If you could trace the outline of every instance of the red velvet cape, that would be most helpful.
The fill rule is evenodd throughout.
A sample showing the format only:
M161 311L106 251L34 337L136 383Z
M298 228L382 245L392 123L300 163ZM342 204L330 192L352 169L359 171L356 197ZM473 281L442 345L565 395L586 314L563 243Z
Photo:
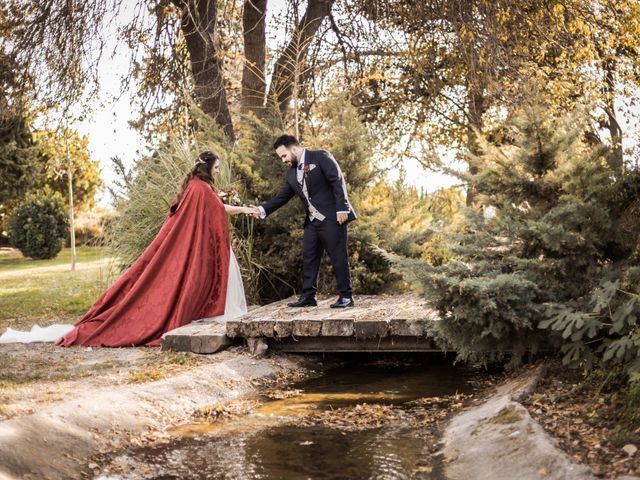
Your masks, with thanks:
M124 346L158 346L164 333L200 318L224 314L228 277L230 246L227 217L223 204L218 196L206 182L196 178L190 181L175 212L169 215L155 239L135 262L95 303L70 333L58 340L57 345L68 346L74 345L119 347Z

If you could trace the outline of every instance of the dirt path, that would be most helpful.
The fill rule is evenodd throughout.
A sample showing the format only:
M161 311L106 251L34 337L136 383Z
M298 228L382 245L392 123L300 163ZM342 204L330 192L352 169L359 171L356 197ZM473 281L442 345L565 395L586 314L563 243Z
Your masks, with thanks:
M44 405L74 397L84 391L107 386L123 385L161 379L178 373L194 366L220 362L218 358L183 354L171 352L161 352L157 349L138 349L124 348L120 349L62 348L49 344L38 343L34 344L12 344L0 345L0 419L7 419L19 415L32 413Z
M198 409L251 391L268 378L285 377L302 371L302 361L296 357L282 356L272 359L254 359L236 348L214 356L202 356L160 352L156 349L62 349L49 345L6 345L0 347L0 382L3 420L0 424L0 479L23 478L43 479L80 478L89 471L90 456L132 445L140 444L162 435L167 426L187 420Z

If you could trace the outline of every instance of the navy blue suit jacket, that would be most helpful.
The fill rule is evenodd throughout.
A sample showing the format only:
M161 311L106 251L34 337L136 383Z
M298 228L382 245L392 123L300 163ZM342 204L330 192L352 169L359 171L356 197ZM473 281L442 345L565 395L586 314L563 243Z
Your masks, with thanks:
M356 215L348 199L346 184L339 166L333 156L325 150L307 150L305 152L305 163L303 179L306 184L311 204L326 217L324 221L337 221L337 212L348 212L347 223L356 219ZM267 216L285 204L296 194L300 197L305 207L305 225L309 220L309 207L308 202L304 195L302 184L298 183L296 167L292 167L287 170L283 186L276 196L261 205L264 209Z

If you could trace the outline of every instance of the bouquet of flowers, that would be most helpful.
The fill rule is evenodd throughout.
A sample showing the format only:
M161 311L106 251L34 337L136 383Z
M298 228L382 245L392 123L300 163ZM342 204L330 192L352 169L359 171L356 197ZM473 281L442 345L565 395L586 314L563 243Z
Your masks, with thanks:
M244 206L244 203L240 197L237 191L233 189L222 189L217 192L219 196L223 202L223 203L234 206Z

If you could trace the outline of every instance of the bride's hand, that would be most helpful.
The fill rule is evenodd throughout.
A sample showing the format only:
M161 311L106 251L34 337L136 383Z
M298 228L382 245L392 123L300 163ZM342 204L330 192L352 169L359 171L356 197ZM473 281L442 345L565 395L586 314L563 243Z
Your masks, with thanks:
M254 206L250 206L248 207L244 207L244 213L257 219L261 218L260 217L260 213L258 208Z

